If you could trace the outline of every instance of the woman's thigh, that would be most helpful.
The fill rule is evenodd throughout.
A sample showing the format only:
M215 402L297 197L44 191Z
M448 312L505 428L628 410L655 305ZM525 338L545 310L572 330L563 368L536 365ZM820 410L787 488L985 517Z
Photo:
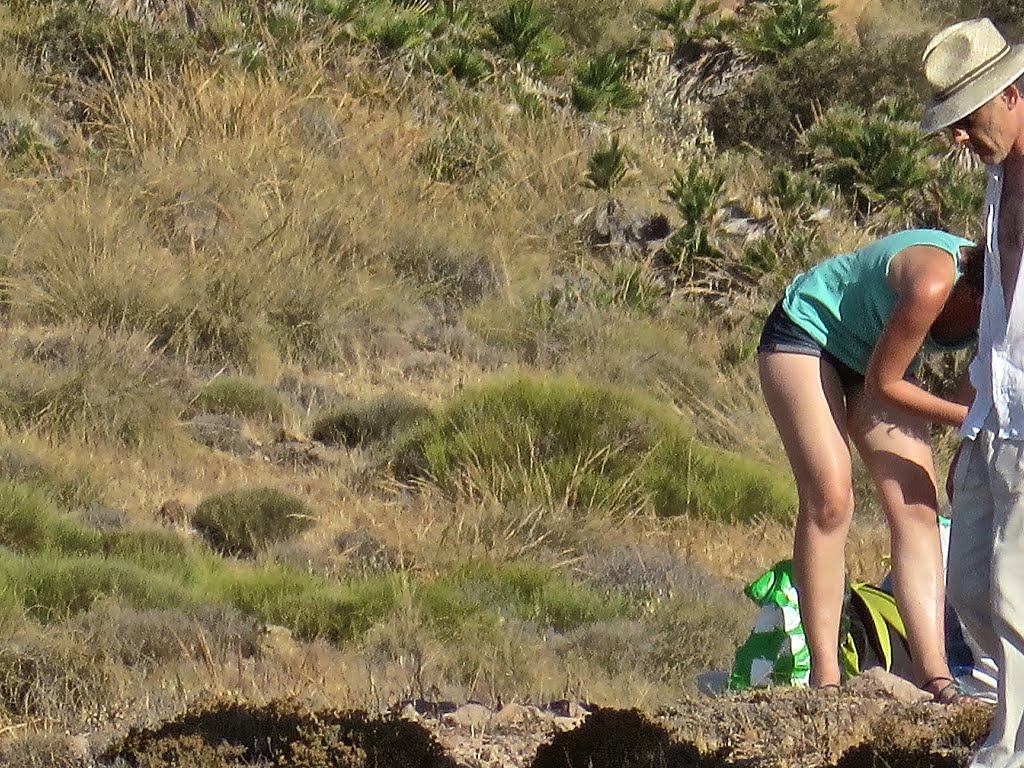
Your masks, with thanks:
M779 432L803 500L835 494L847 495L851 484L850 458L847 439L845 395L835 370L825 361L816 355L779 352L762 352L759 356L759 371L763 395Z
M935 475L928 424L925 420L894 408L884 406L861 390L848 397L848 421L850 434L878 491L887 514L911 506L924 505L932 510L937 506Z

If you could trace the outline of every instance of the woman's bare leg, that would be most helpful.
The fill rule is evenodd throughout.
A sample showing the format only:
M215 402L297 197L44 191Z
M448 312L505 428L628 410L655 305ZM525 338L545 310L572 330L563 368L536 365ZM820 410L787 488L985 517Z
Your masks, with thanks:
M836 373L829 364L812 355L772 352L759 355L759 370L763 394L780 435L795 477L799 498L799 508L794 541L794 574L798 591L801 618L811 656L810 684L817 687L839 683L838 636L845 586L845 542L853 512L851 464L847 438L845 397Z
M944 621L944 576L937 520L937 495L931 446L927 424L920 419L894 410L887 410L861 392L849 399L850 433L877 488L890 527L893 590L907 633L909 647L919 685L938 676L950 677L945 652ZM947 680L928 686L933 693L948 684Z

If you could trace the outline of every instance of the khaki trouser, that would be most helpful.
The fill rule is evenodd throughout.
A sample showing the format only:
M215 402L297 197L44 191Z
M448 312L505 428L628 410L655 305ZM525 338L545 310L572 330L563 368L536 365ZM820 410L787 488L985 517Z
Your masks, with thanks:
M1024 768L1024 581L1024 441L997 438L994 414L990 414L977 438L963 443L954 475L954 491L947 574L947 594L970 636L998 666L997 704L991 733L971 761L972 768Z

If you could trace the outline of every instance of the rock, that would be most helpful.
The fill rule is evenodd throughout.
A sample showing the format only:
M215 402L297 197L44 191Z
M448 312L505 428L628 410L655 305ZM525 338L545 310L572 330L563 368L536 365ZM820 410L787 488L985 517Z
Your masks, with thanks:
M267 461L279 466L288 466L298 469L307 469L324 466L329 463L323 450L314 443L290 439L276 441L262 448L262 454Z
M563 699L547 703L544 708L558 717L576 718L587 715L592 711L591 707L575 700Z
M866 670L846 683L845 689L853 693L865 696L883 696L904 703L912 703L928 701L933 697L927 692L922 690L912 683L891 673L880 667Z
M561 732L574 730L582 724L586 718L584 715L580 717L554 717L552 723L553 726L556 730Z
M465 728L482 729L487 726L492 716L491 710L487 707L480 704L469 703L460 707L453 712L446 714L441 718L444 722Z
M396 711L403 712L410 709L417 717L425 717L437 719L449 714L453 713L458 709L458 705L450 701L443 701L437 702L426 699L419 698L404 700L392 707L392 711Z
M245 428L242 420L231 415L199 414L191 419L190 423L194 439L198 442L207 447L241 456L251 456L259 446L258 442L245 434Z
M423 719L412 703L406 703L398 712L398 716L403 719L418 722Z
M100 505L87 508L79 513L79 519L87 525L95 529L103 531L119 530L124 528L127 522L127 516L124 510Z
M266 656L288 657L297 655L301 649L299 645L294 639L292 633L288 628L277 625L266 625L262 635L259 640L259 651L261 655Z
M552 715L542 712L540 708L513 703L504 705L500 710L492 714L491 721L492 725L502 727L511 727L553 720Z
M67 746L69 754L74 758L81 761L89 760L91 753L91 747L89 739L86 735L80 734L75 735L70 735L67 740Z
M606 246L620 249L631 255L642 257L648 253L651 244L662 240L670 234L671 228L667 217L661 214L627 212L624 204L617 199L613 198L600 205L589 208L578 216L574 222L580 230L585 242L592 246Z

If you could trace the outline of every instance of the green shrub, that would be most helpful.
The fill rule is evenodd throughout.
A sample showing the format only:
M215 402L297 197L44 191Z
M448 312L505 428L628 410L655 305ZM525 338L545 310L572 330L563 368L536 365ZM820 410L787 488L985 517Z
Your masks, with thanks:
M0 482L0 545L14 551L24 553L89 551L98 544L97 536L74 523L69 517L58 515L50 500L41 493L25 485L13 482Z
M451 492L491 495L503 502L545 506L562 505L581 511L621 513L649 509L661 515L691 514L730 520L742 520L762 516L789 520L794 509L792 489L750 460L699 444L674 416L655 404L624 392L562 379L514 378L495 382L463 394L436 415L419 423L396 444L391 465L399 477L427 477Z
M592 300L597 307L620 307L643 316L652 316L660 310L669 291L662 273L646 263L615 263L608 275L603 275L600 283L592 292Z
M609 192L625 178L628 168L629 152L625 146L620 143L618 136L612 136L608 142L596 148L591 154L587 162L586 180L591 187Z
M571 96L573 105L581 111L601 113L613 109L630 109L638 104L638 98L627 81L627 60L614 52L606 52L590 59L576 69L571 86Z
M904 212L920 203L923 191L935 176L935 164L932 159L935 143L933 138L922 133L916 124L892 120L883 115L866 113L863 109L839 105L832 108L800 136L801 149L808 155L812 172L825 182L836 185L863 217L878 209L895 208L897 212Z
M827 39L834 34L835 29L829 13L835 6L823 4L822 0L770 0L758 12L738 36L741 46L754 55L772 61L777 60L786 54L821 39Z
M488 21L494 38L498 45L509 52L517 60L527 59L540 48L546 35L550 34L550 19L547 14L535 6L533 0L513 0L505 8L489 17Z
M43 621L61 620L72 614L88 609L99 594L109 596L136 608L178 608L191 604L195 599L191 589L179 580L165 574L156 573L143 566L95 555L70 557L53 554L41 554L24 557L0 556L0 574L8 587L30 614Z
M697 0L665 0L661 6L649 11L649 15L658 27L667 29L673 33L677 51L691 42L722 37L725 33L735 28L737 23L735 17L727 17L718 13L719 6L718 2L703 2L698 4Z
M794 225L784 218L773 223L769 232L764 236L750 241L743 250L742 265L754 273L768 279L765 288L778 283L777 287L780 291L793 275L825 257L821 241L821 237L817 227L800 224Z
M353 401L335 406L315 420L310 430L310 438L327 444L352 447L389 441L421 419L430 414L429 407L415 399L394 394L388 394L369 401Z
M473 563L446 572L442 578L420 586L416 593L416 600L422 605L426 619L448 633L456 633L477 617L486 614L518 619L560 632L565 632L587 624L628 615L631 606L624 599L610 596L577 583L546 566L527 564L503 564Z
M395 6L388 3L373 6L364 21L365 27L362 33L368 41L389 54L415 47L429 38L429 28L433 21L427 13L428 4L414 4L407 6Z
M344 24L354 20L358 13L361 4L359 0L308 0L307 5L313 17L323 17L337 24Z
M264 21L266 28L276 41L283 43L293 42L301 36L306 17L306 10L303 6L287 2L276 2L271 4L264 15Z
M279 393L273 389L244 378L227 376L215 378L205 386L192 402L192 408L196 411L202 413L234 415L247 418L266 419L277 422L281 420L285 413L285 404Z
M708 125L719 149L741 148L748 145L769 153L796 160L796 138L799 131L811 125L820 113L835 104L846 104L867 109L873 108L880 95L921 105L924 88L919 58L926 42L918 37L903 37L887 42L854 47L836 39L820 40L795 50L734 83L729 90L709 102L707 114Z
M33 454L12 448L1 448L0 453L0 479L17 483L22 483L44 494L59 507L70 510L94 506L102 503L103 491L98 481L87 473L44 459Z
M449 75L469 84L476 84L488 76L491 71L490 65L482 55L467 44L461 43L444 42L431 50L426 57L426 62L429 69L438 74Z
M796 214L799 218L803 219L834 202L833 189L823 184L812 175L804 171L793 171L782 165L773 168L769 175L769 182L766 196L784 212Z
M314 523L312 515L304 502L298 498L273 488L258 487L222 493L203 500L197 507L192 518L192 524L204 539L217 550L232 555L251 556L263 551L272 544L292 538L311 527Z
M984 170L980 168L963 168L952 159L943 157L940 162L938 170L927 192L926 201L927 208L921 224L963 234L968 237L974 237L980 234L978 216L983 200L985 186L984 181Z
M196 37L187 31L174 29L167 25L150 25L108 15L93 3L57 3L34 14L34 22L18 28L13 37L16 49L21 56L36 66L52 73L63 72L87 79L117 77L129 72L137 75L166 73L195 58L198 53Z
M720 215L719 209L725 202L725 174L707 166L701 159L691 161L684 172L677 170L667 191L668 198L672 201L682 220L680 225L669 237L665 246L665 256L683 283L688 282L699 274L702 261L718 258L720 254L712 241Z
M244 613L255 616L264 622L286 626L301 638L310 640L321 637L336 643L347 642L359 636L395 609L399 593L399 584L394 576L369 576L347 583L330 583L302 573L276 568L243 571L235 574L224 574L210 583L220 598Z

